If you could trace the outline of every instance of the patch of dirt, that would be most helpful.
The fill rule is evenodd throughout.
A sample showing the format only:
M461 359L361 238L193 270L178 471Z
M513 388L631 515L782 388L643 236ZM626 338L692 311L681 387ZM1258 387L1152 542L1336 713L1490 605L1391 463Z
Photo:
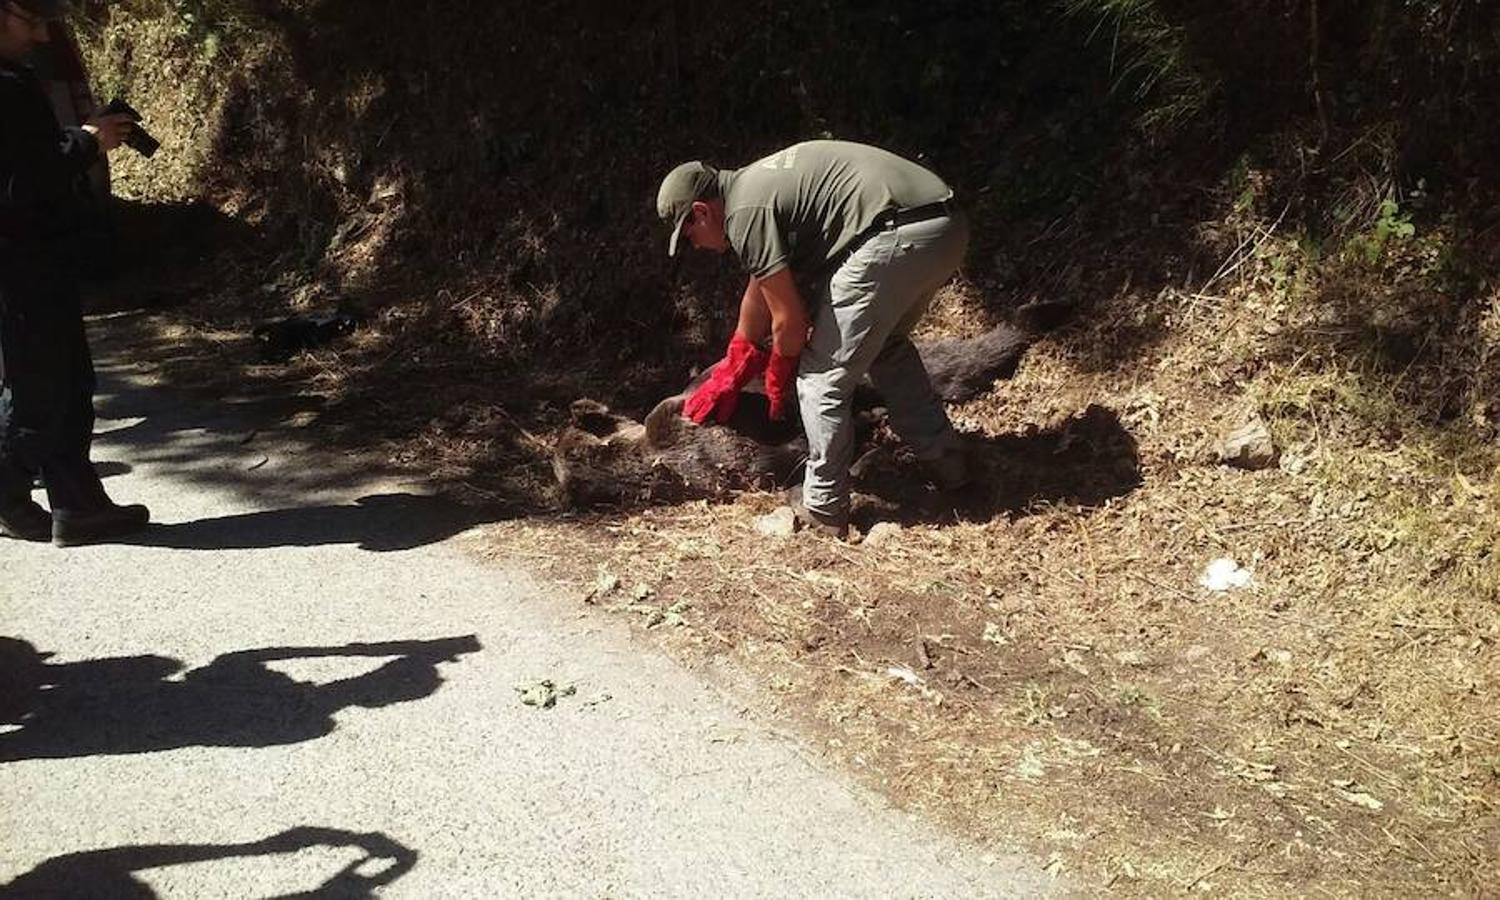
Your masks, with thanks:
M1130 895L1207 891L1247 896L1392 894L1482 894L1500 875L1493 849L1500 836L1500 688L1498 575L1489 548L1496 469L1468 468L1464 477L1422 463L1419 447L1378 452L1352 419L1320 432L1278 420L1287 451L1280 468L1251 473L1217 465L1210 450L1243 401L1200 375L1210 340L1241 312L1204 309L1129 379L1095 373L1077 354L1104 344L1115 322L1103 318L1036 347L1014 381L955 411L986 459L981 489L947 498L925 487L897 450L866 475L855 509L861 531L882 523L880 540L846 545L804 534L782 541L757 533L753 521L779 504L776 494L744 493L735 502L493 526L491 553L522 560L631 620L688 660L724 662L753 674L780 713L801 723L827 753L900 802L994 844L1028 847L1052 869ZM1198 583L1208 564L1229 557L1252 573L1248 588L1216 593ZM1435 542L1425 528L1441 527L1454 539Z

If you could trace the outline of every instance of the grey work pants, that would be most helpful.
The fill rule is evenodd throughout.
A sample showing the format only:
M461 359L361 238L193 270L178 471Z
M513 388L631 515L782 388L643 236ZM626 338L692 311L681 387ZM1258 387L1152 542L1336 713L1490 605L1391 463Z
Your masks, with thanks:
M809 341L801 358L797 381L798 400L810 450L803 487L803 503L812 511L827 517L847 516L850 490L849 474L854 448L852 401L856 385L867 375L886 403L894 431L912 447L919 459L935 459L958 446L958 439L909 334L931 303L932 297L960 266L970 238L967 218L960 214L890 227L869 238L851 254L831 278L827 302L818 310Z

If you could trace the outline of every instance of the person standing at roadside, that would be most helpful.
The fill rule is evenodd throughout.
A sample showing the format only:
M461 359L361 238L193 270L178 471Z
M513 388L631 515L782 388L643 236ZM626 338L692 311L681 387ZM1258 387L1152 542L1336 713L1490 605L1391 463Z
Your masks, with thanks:
M798 408L808 438L809 456L800 493L791 499L798 517L815 529L844 538L848 533L850 474L854 445L852 403L855 387L867 375L885 400L893 428L910 445L940 488L957 489L969 476L960 443L909 335L939 289L960 266L970 237L967 219L954 203L951 188L926 168L879 148L843 141L811 141L792 146L738 170L720 170L700 162L683 163L665 177L658 192L658 215L671 229L668 252L675 256L683 238L699 249L722 253L731 249L750 273L735 332L725 356L684 406L684 415L699 423L728 420L744 384L763 374L773 419Z
M3 386L0 390L0 533L23 540L51 541L63 546L113 538L144 528L150 519L146 506L119 506L109 499L90 459L95 381L76 280L79 244L89 216L86 173L101 157L121 144L133 126L128 115L95 116L78 128L60 128L44 89L25 62L50 38L50 25L65 13L63 0L0 0L0 355L3 359ZM43 510L29 495L34 476L41 473L52 511Z

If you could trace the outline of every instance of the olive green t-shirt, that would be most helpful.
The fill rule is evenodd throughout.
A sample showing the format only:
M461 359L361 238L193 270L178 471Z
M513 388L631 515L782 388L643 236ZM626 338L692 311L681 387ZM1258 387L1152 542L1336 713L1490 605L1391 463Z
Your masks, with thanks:
M871 226L882 211L922 206L951 198L953 192L939 177L917 164L877 147L842 141L811 141L792 146L743 168L720 173L720 188L725 204L725 226L728 242L752 277L763 278L789 267L800 282L825 276L855 238Z

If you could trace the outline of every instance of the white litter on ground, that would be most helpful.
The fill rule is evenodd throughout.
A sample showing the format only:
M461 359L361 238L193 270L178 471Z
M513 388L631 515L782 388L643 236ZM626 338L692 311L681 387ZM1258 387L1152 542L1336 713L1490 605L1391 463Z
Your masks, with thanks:
M1210 563L1199 580L1200 585L1213 592L1221 593L1248 587L1252 580L1252 573L1230 558L1219 558Z

